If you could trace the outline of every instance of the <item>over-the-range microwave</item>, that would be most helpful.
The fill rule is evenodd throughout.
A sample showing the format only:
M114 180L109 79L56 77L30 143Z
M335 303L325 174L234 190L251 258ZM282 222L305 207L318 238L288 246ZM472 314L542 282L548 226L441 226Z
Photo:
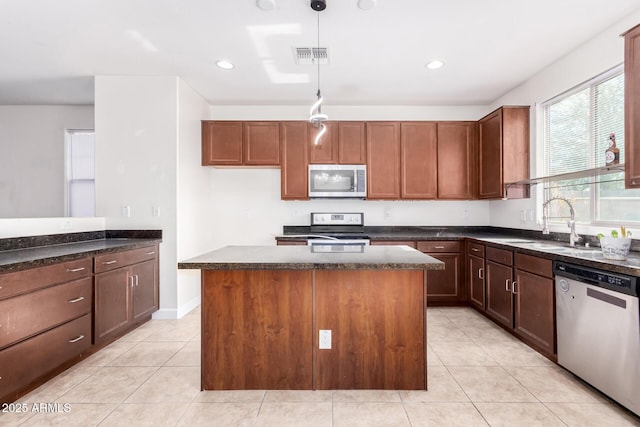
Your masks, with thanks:
M366 165L312 164L308 166L309 177L308 181L310 198L357 198L362 199L366 198Z

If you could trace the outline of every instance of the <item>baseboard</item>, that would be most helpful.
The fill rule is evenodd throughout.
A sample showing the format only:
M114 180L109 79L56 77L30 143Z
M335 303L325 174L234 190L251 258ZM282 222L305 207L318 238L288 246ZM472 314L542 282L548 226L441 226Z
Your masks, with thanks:
M174 319L179 319L190 312L201 304L201 297L197 296L185 304L180 307L176 309L172 308L171 309L167 308L158 310L159 311L154 312L152 318L161 320Z
M201 302L201 297L199 294L198 296L194 298L185 304L178 308L177 312L178 316L178 318L181 318L199 306L200 306Z

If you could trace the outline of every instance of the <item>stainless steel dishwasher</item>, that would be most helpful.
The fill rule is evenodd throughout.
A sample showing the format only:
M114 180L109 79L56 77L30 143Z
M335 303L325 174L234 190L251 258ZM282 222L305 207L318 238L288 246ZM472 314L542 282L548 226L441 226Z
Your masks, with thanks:
M556 261L554 262L557 326L557 352L559 364L635 413L640 415L640 311L638 295L638 279L634 277Z

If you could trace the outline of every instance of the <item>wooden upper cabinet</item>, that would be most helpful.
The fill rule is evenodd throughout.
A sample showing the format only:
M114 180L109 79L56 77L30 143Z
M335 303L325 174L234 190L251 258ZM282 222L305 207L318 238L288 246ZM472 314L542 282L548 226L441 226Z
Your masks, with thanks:
M288 200L293 200L308 199L308 143L310 126L305 122L297 121L299 122L285 122L281 123L281 199Z
M338 122L325 122L326 132L321 137L317 144L314 142L320 129L314 124L308 123L309 147L309 163L314 164L332 164L337 163L338 153Z
M437 177L438 173L437 154L437 126L435 122L402 122L400 131L401 137L401 199L434 199L437 195Z
M243 161L245 165L257 165L276 166L280 165L280 122L244 122L243 127L244 136L243 139Z
M249 165L276 166L280 165L279 134L279 122L253 122L231 121L202 121L202 166L232 166Z
M505 193L504 184L529 178L529 106L522 107L502 107L486 116L479 121L479 199L495 199L502 198Z
M437 161L438 165L437 180L437 199L473 199L477 197L477 158L478 126L477 122L438 122L437 127Z
M625 161L625 188L640 188L640 24L624 34L625 40L625 53L624 62L625 84L625 149L624 153Z
M400 122L368 122L366 125L366 137L367 175L367 199L400 199Z
M343 164L366 164L366 129L365 122L338 122L339 139L338 152L338 163Z
M310 125L309 135L310 159L311 164L366 164L365 147L366 143L365 136L366 134L364 122L330 122L325 123L327 127L327 131L322 137L319 143L315 145L315 138L318 132L318 128L314 125Z
M234 121L202 121L202 166L215 165L242 165L243 122Z

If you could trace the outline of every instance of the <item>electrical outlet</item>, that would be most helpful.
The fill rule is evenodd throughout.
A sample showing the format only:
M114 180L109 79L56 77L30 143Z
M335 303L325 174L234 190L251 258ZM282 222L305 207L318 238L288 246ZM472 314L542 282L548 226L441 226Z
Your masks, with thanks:
M130 206L126 205L123 205L121 208L121 216L124 217L130 217L131 215L131 211Z
M160 207L158 206L152 206L152 216L155 217L159 217L160 215Z
M331 330L319 330L319 349L331 349Z

